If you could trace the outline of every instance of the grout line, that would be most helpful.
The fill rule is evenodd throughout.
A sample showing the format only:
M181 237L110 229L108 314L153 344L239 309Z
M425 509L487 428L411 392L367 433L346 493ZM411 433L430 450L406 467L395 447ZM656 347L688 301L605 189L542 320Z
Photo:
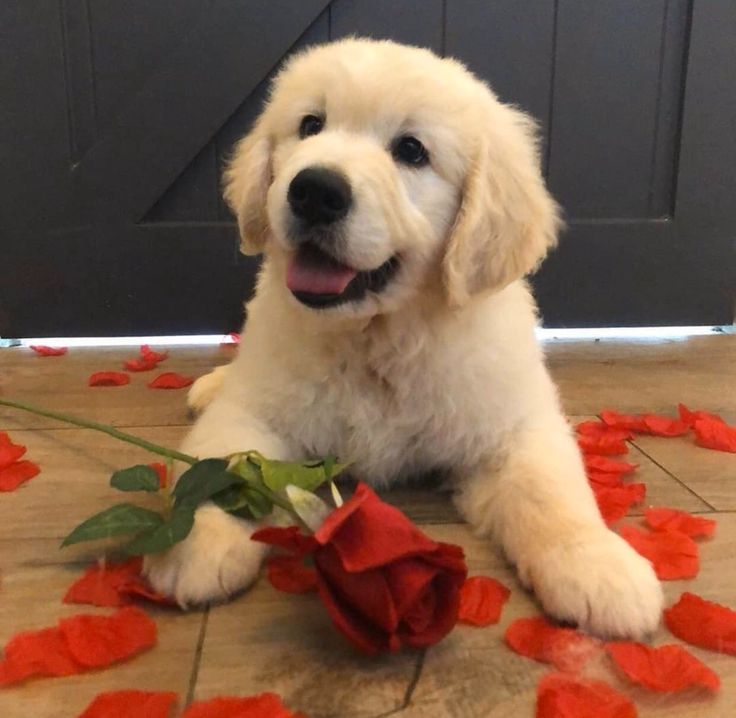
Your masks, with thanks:
M712 512L718 512L716 508L701 496L654 458L634 441L629 442L634 446L652 462L691 494L707 505Z
M208 622L209 614L210 609L208 605L204 610L202 623L195 652L194 661L187 691L184 708L188 707L194 698L194 692L198 678L199 671Z

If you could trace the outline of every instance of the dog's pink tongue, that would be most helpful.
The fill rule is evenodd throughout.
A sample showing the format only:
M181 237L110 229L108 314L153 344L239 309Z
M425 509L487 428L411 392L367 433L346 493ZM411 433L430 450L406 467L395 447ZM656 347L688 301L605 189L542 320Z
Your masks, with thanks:
M314 294L341 294L356 275L357 271L347 266L342 264L320 252L302 248L290 261L287 271L286 282L288 289L295 292L299 291Z

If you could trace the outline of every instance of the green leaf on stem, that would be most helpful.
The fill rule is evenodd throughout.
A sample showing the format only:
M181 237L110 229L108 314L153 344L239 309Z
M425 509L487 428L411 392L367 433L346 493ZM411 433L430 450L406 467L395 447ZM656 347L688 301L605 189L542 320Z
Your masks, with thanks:
M158 475L154 469L146 465L136 465L113 473L110 482L111 486L121 491L141 491L154 492L158 491L160 487Z
M244 484L240 486L233 486L212 497L213 502L228 513L240 514L246 509L249 518L259 519L269 514L273 509L273 504L269 498L255 489Z
M135 533L155 529L163 523L163 518L159 513L131 504L126 503L113 506L91 517L76 527L62 542L62 547L85 541Z
M173 496L177 504L186 503L196 507L216 494L232 486L242 484L245 480L240 476L227 470L228 462L222 459L206 459L196 463L183 474L182 474L173 490Z
M188 502L184 502L174 507L168 520L154 528L139 535L122 549L129 555L140 555L165 551L188 536L193 526L196 507Z
M325 461L319 461L306 464L302 463L262 459L260 463L260 467L265 485L273 491L284 491L288 485L296 486L307 491L313 492L324 483L345 469L347 465L335 463L334 458L330 457Z

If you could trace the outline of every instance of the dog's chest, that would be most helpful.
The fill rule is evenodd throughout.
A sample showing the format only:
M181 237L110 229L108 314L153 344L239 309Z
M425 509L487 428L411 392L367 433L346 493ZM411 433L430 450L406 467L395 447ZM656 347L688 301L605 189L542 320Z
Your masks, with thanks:
M488 440L481 402L464 399L461 411L457 397L468 396L458 371L450 372L437 357L421 352L394 351L374 354L358 350L345 352L327 365L320 363L320 371L293 384L282 405L287 410L280 412L279 425L302 454L319 456L334 453L344 460L352 461L357 475L374 483L388 482L396 478L459 465Z

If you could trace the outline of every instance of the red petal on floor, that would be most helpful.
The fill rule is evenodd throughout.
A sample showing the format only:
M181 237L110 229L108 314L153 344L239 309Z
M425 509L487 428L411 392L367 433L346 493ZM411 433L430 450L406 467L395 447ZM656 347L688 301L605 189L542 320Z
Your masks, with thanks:
M638 464L609 459L604 456L590 455L584 455L584 462L587 471L596 471L624 475L633 472L638 468Z
M86 604L105 607L119 607L130 603L129 597L121 592L121 588L133 579L139 576L142 563L141 558L135 558L122 563L96 564L87 569L83 576L73 583L63 598L63 603L71 603Z
M160 375L147 385L149 388L158 389L180 389L191 385L194 381L194 379L174 372L167 372Z
M590 680L579 680L563 674L547 674L538 682L536 718L636 718L637 712L633 703L626 697L602 681Z
M98 694L78 718L169 718L173 706L177 699L177 694L173 692L154 692L134 690L122 690L102 693Z
M267 577L272 586L278 590L289 593L307 593L317 590L317 581L315 569L304 565L302 558L291 556L273 556L267 560Z
M646 485L641 483L623 484L619 486L603 486L591 482L597 504L605 523L609 526L624 517L628 513L632 506L643 501L646 494Z
M594 436L588 435L579 435L577 439L581 451L586 454L611 455L618 455L628 453L628 447L624 440L616 436L604 434Z
M89 668L102 667L133 656L155 645L157 638L156 625L146 613L136 607L128 606L121 609L111 616L93 615L79 615L59 621L59 628L75 660L82 665Z
M122 372L106 371L100 371L92 374L89 378L88 383L90 387L107 386L121 386L129 384L130 378L128 374Z
M690 428L687 423L679 419L674 419L670 417L653 414L644 414L642 418L646 429L645 433L655 436L666 437L672 437L681 436L687 433Z
M633 526L622 526L619 534L640 554L651 562L658 577L663 580L675 580L695 577L699 571L699 554L697 544L688 536L678 531L642 531Z
M510 590L494 578L481 576L467 578L461 589L458 621L478 626L486 626L495 624L499 621L503 607L510 595Z
M701 418L694 421L693 428L697 444L702 447L725 452L736 453L736 428L725 423L711 418Z
M140 348L140 353L142 357L149 361L159 363L167 359L169 354L168 351L158 352L154 350L148 345L143 344Z
M159 481L159 488L165 488L168 483L168 469L165 463L158 462L154 462L147 465L156 471Z
M83 670L70 651L62 633L57 627L17 633L6 645L4 651L4 660L0 662L0 686L14 684L34 676L66 676L78 673Z
M610 427L604 423L599 421L586 421L578 424L575 427L577 434L595 437L605 436L618 440L627 440L633 438L633 433L630 431Z
M0 470L0 492L5 492L14 491L22 484L38 475L41 472L39 466L33 462L29 461L18 461L4 469Z
M725 421L718 415L702 411L692 411L682 403L678 405L678 412L682 421L692 427L694 426L695 421L705 419L716 422L725 423Z
M247 697L220 697L205 701L196 702L190 705L181 718L307 718L301 714L295 714L288 710L277 695L272 693L264 693L259 695Z
M517 619L508 626L505 635L505 641L516 653L534 660L555 665L559 670L575 672L580 670L594 654L600 650L600 642L571 628L558 627L551 624L542 616L534 617Z
M645 510L645 520L652 529L662 531L678 531L693 538L704 537L710 537L715 533L716 521L711 519L695 516L687 512L669 508L652 507Z
M0 470L7 468L16 462L26 453L26 446L14 444L8 440L8 442L0 444Z
M664 692L675 692L694 687L700 687L714 692L720 689L720 681L719 676L680 645L668 645L655 648L634 642L613 642L606 645L606 649L614 662L632 682L653 690Z
M127 371L138 372L148 371L156 368L159 362L145 357L136 357L136 358L125 361L123 366Z
M69 348L63 347L52 347L40 345L31 345L30 347L34 352L40 356L46 357L53 356L61 356L67 354Z
M736 655L736 611L723 605L708 601L692 593L685 592L674 605L664 611L664 617L667 628L677 637L693 645L719 652Z
M601 411L601 419L608 427L645 434L667 437L681 436L689 431L689 425L683 420L655 414L631 415L621 414L611 410Z
M602 488L616 488L624 486L624 484L619 474L594 471L588 471L587 474L588 480L594 490L597 491Z

